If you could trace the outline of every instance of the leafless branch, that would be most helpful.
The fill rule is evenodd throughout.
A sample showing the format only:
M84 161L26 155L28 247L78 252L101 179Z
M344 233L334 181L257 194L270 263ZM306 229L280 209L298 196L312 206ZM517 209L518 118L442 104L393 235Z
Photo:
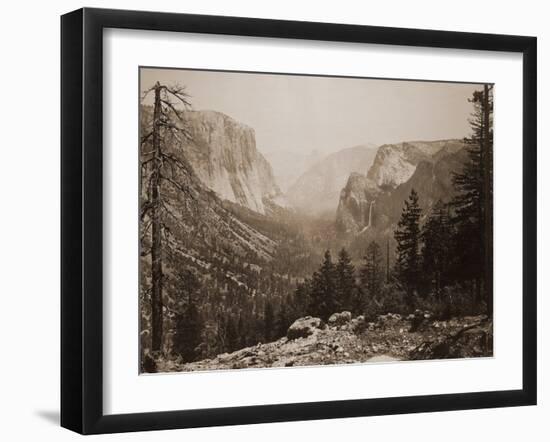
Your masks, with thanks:
M182 114L182 110L176 108L170 101L165 99L161 99L160 101L165 105L171 110L172 110L179 120L183 120Z
M195 200L196 198L192 195L190 191L182 186L178 183L172 179L162 174L161 173L160 178L165 180L169 182L171 184L177 189L191 198Z
M171 87L166 87L166 91L179 100L186 108L190 108L191 106L190 102L187 99L192 97L186 92L186 88L183 86L179 85L175 85Z
M145 236L149 230L150 227L152 223L152 222L151 218L145 225L143 229L142 230L142 234L140 238L140 241L142 241L144 240Z
M146 160L142 161L141 165L143 166L150 162L154 160L154 157L152 157ZM142 153L142 157L143 156L151 155L155 153L154 151L152 151L148 152Z
M150 201L146 201L146 202L142 204L141 209L140 215L140 219L142 222L144 218L148 211L153 208L153 203Z
M155 86L152 86L152 87L143 92L141 96L141 101L143 101L149 93L155 89Z
M180 227L185 229L185 226L182 224L180 224L181 222L177 217L172 211L172 210L165 201L161 198L161 200L160 198L161 204L169 215L174 219L179 226Z
M141 137L141 144L143 144L153 135L153 131L152 131L147 134Z
M162 152L161 155L164 159L169 160L166 162L175 164L180 170L188 174L189 168L173 155L171 154L167 154Z

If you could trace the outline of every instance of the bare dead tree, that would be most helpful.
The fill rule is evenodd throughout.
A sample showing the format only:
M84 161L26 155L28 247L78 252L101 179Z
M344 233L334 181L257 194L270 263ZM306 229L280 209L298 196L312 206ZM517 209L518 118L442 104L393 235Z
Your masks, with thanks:
M147 235L150 229L151 235L151 321L152 351L156 352L162 350L163 332L163 232L166 228L163 221L163 215L169 210L162 198L161 187L165 185L170 186L177 192L187 192L184 185L180 184L177 179L174 170L179 169L185 172L185 166L173 155L168 152L167 145L169 140L179 142L191 138L183 118L183 110L190 108L189 96L183 86L168 86L156 82L154 86L143 93L142 100L146 98L150 93L154 93L154 99L152 123L141 136L142 149L150 146L150 150L141 153L141 168L150 167L150 173L147 185L147 200L142 204L140 216L142 221L148 216L148 222L143 224L142 236Z

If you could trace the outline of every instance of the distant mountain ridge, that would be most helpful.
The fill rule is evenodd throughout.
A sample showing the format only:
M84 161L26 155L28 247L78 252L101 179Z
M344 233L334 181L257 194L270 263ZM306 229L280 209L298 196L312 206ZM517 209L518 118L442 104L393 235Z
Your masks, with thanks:
M305 149L283 149L285 148L263 152L264 157L268 160L273 170L274 175L278 185L285 194L301 175L323 158L327 154L315 149L309 151Z
M341 190L345 185L350 174L354 172L364 172L369 169L374 160L378 148L374 145L369 143L344 149L328 155L310 168L290 187L286 194L287 199L292 206L302 212L315 216L328 213L333 216L336 212Z

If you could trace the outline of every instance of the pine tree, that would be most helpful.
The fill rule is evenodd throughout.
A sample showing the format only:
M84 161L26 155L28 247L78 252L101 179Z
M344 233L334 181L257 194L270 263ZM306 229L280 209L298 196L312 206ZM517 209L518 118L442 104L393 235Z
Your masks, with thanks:
M168 299L165 303L166 308L169 309L174 319L174 351L181 356L183 360L187 362L195 360L199 355L197 348L202 342L202 336L204 329L204 325L200 311L198 297L200 287L200 283L196 275L191 271L187 269L182 269L173 279L169 291L177 293L176 299Z
M351 311L355 315L360 315L365 313L366 301L366 297L364 289L361 282L356 288L352 301Z
M352 263L349 254L343 247L339 253L338 263L336 265L336 284L338 303L342 310L351 310L354 293L356 289L355 272L355 268Z
M389 283L390 281L390 253L389 238L387 238L386 245L386 283Z
M310 299L311 291L311 281L307 278L303 283L299 283L296 288L292 298L292 309L294 318L299 318L305 316L310 313L309 308L311 303Z
M227 321L225 316L222 312L218 311L216 318L216 332L215 336L216 348L216 353L220 354L227 350L227 338L226 334L227 330L227 326L226 325Z
M379 244L375 241L371 241L367 247L366 253L364 257L364 263L360 273L361 282L364 293L368 298L373 299L378 298L381 292L383 279L382 254Z
M197 348L202 342L203 323L194 298L190 297L189 302L183 313L178 313L175 318L176 328L174 338L174 349L182 358L184 362L192 362L199 356L199 352Z
M423 245L421 254L422 256L422 276L431 287L438 298L441 297L442 288L447 285L450 262L450 253L449 246L451 239L451 233L449 213L449 209L441 200L437 202L422 229L422 235Z
M287 302L283 301L279 309L275 323L275 338L279 338L286 335L291 322L289 310L287 306Z
M336 297L336 280L335 267L332 261L331 255L328 249L324 255L324 260L319 269L313 275L311 285L310 306L310 310L313 315L317 316L326 321L332 313L336 312L339 306Z
M405 203L397 229L393 234L397 243L396 275L397 279L400 284L407 292L409 304L413 302L413 291L417 290L420 276L420 262L419 255L420 233L419 221L421 212L418 202L418 195L414 189L412 189L408 199Z
M492 237L492 153L493 143L492 114L493 108L492 87L486 84L483 91L475 91L469 101L473 104L474 109L470 123L472 130L471 137L466 139L468 157L461 171L453 175L453 182L456 194L451 203L453 210L453 221L457 235L454 238L456 262L453 267L455 279L460 281L469 280L474 281L476 302L480 304L482 297L482 282L485 282L485 297L490 313L492 313L492 261L491 257Z
M239 343L239 348L243 348L247 346L247 339L248 331L246 328L242 313L241 315L240 313L237 325L237 330L239 338L238 337Z
M274 336L275 318L273 306L271 302L267 301L264 308L264 338L266 342L270 342Z
M239 337L237 327L237 322L233 316L229 315L225 324L226 328L226 339L227 351L231 352L237 350L239 347Z

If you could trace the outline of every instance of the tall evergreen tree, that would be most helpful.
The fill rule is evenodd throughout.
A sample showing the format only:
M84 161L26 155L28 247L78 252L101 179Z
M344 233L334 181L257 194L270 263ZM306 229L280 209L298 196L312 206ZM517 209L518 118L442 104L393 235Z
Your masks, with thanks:
M228 350L227 335L227 319L226 315L222 312L218 311L217 315L216 324L216 342L217 354L222 353Z
M422 234L423 245L421 254L422 256L422 274L423 278L435 293L440 299L443 287L447 285L451 252L449 246L451 239L451 229L449 223L449 209L440 199L434 207L431 213L423 227Z
M381 293L383 279L382 254L379 244L375 241L371 241L367 247L366 253L364 257L364 264L361 270L360 275L362 287L365 295L371 299L376 299Z
M202 341L203 323L198 309L195 300L191 297L188 304L183 313L177 314L175 318L176 328L174 338L174 349L182 358L184 362L193 362L199 355L198 347Z
M390 251L389 238L387 238L386 243L386 283L389 283L390 281Z
M397 255L395 272L398 281L402 287L406 290L408 297L408 301L412 303L412 296L414 292L418 287L420 275L420 259L419 255L420 235L419 218L420 220L421 210L418 203L418 195L414 189L412 189L408 199L404 203L403 211L394 235L397 245L396 251Z
M202 341L202 337L204 325L199 309L198 294L200 287L200 282L193 272L187 269L183 269L177 274L173 288L178 294L178 300L175 304L165 306L174 310L174 351L180 355L184 361L189 362L194 360L199 356L197 348Z
M360 315L365 313L366 295L363 287L361 283L357 285L352 301L351 312L355 315Z
M484 236L484 262L485 296L487 307L487 311L489 315L493 315L493 212L493 105L493 86L485 83L483 95L483 134L482 141L484 153L482 157L483 165L483 175L485 203L483 208Z
M310 299L311 289L311 282L308 278L303 282L298 284L293 295L292 300L292 313L295 318L299 318L305 316L310 313L309 308L311 303Z
M313 275L311 284L310 307L311 313L326 321L332 313L336 312L339 307L336 295L336 281L335 266L332 261L331 255L328 249L324 255L324 260L319 269Z
M492 246L492 151L493 143L492 114L493 108L492 87L486 84L483 91L475 91L469 101L473 104L474 108L470 122L472 133L470 137L466 139L468 157L461 171L453 175L453 182L456 194L451 203L454 215L453 220L455 226L456 234L454 239L456 262L453 268L455 278L460 281L469 280L474 282L476 303L482 301L483 282L485 282L485 297L490 312L492 312L492 287L490 281L492 264L490 251Z
M287 305L288 304L284 299L281 304L280 308L276 316L275 327L275 338L279 338L286 335L289 327L291 323L291 318L289 309Z
M226 346L227 346L226 350L231 352L237 350L239 347L239 337L237 327L238 327L236 319L233 315L229 315L225 324L226 328Z
M356 289L355 272L355 268L347 251L343 247L339 253L335 270L336 274L336 280L337 300L342 310L351 310L354 293Z
M245 322L242 314L239 314L239 317L237 325L237 330L239 338L239 348L243 348L247 346L247 339L248 331L245 325Z
M270 342L274 336L275 320L275 316L273 306L271 302L267 301L264 308L264 338L266 342Z

